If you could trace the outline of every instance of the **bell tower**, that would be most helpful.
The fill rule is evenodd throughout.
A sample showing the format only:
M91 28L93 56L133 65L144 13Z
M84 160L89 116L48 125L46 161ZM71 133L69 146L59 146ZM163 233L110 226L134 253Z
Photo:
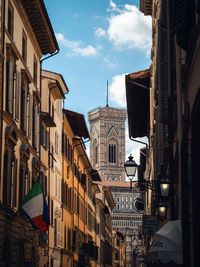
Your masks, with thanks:
M89 112L88 113L88 118L90 125L90 158L93 168L98 170L102 180L119 181L125 181L124 163L125 161L125 130L126 110L122 109L112 108L107 104L104 108L97 108Z

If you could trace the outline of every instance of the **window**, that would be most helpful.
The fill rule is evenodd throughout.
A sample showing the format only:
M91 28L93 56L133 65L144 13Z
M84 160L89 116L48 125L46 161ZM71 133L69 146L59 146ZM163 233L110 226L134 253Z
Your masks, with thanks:
M27 60L27 38L25 33L23 30L22 37L22 57L26 64Z
M42 172L40 175L40 182L44 195L47 195L47 176Z
M31 111L32 113L32 106L31 108L32 102L32 96L30 95L29 88L29 80L25 70L22 70L21 81L21 105L20 112L21 116L20 125L21 129L26 135L30 137L31 135L31 127L32 122L31 117L32 119Z
M33 79L36 85L37 85L37 77L38 67L36 58L34 55L33 69Z
M116 145L114 144L109 144L109 163L116 163Z
M39 107L37 102L36 101L33 103L32 110L32 144L34 149L36 149L36 151L39 151Z
M8 15L7 28L8 32L13 39L13 33L14 17L14 12L13 8L9 2L8 11Z
M58 152L60 151L58 151L59 147L58 142L58 135L56 131L55 133L55 152L58 156Z
M6 58L7 56L6 63L6 104L5 108L11 115L12 113L13 118L18 119L19 119L19 74L20 73L16 72L16 63L17 57L14 52L12 48L8 43L7 45L7 51Z

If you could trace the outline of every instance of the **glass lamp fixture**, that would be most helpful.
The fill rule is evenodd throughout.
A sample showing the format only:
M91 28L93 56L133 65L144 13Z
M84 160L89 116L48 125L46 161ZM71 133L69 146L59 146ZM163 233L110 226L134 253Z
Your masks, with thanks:
M168 197L169 193L170 182L168 178L169 177L162 177L160 181L160 192L162 197Z
M158 206L159 216L162 218L166 217L166 214L167 206L165 202L160 202Z
M137 168L137 164L136 163L133 159L132 155L130 154L131 155L127 158L130 159L126 161L124 165L124 166L126 173L127 176L130 177L132 176L133 177L135 176Z

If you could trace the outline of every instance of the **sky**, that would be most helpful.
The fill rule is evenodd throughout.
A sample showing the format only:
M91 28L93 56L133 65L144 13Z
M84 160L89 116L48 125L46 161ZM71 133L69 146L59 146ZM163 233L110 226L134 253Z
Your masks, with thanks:
M59 54L45 61L42 67L44 69L62 74L69 89L69 93L66 97L64 108L84 114L89 129L87 116L87 112L97 107L104 107L106 104L107 80L108 80L109 100L109 106L117 108L126 108L125 85L125 75L134 72L149 68L151 61L150 56L152 35L151 30L151 18L142 14L139 10L139 0L57 0L56 2L52 0L44 0L60 49ZM139 149L143 146L128 139L128 127L126 122L126 159L131 152L138 164L139 162ZM147 142L147 138L138 139Z

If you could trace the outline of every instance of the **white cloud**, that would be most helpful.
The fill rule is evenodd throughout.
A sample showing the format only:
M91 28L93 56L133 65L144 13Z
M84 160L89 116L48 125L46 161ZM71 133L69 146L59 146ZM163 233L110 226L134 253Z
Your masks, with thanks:
M106 35L106 31L105 30L101 28L97 28L95 31L95 35L98 37L101 37Z
M114 44L116 48L123 49L136 49L134 48L145 50L148 55L150 52L152 36L151 29L152 25L152 21L150 16L145 16L140 12L136 6L127 4L123 6L120 10L116 7L116 4L111 1L110 4L113 9L113 11L117 11L117 14L112 11L109 21L109 26L107 32L109 38Z
M124 108L128 105L126 103L125 86L125 74L121 74L123 75L117 75L112 78L112 83L109 87L109 96L111 101L118 106Z
M79 54L83 56L95 56L97 53L97 48L94 47L90 45L88 45L88 46L84 48L76 47L73 48L73 52L75 52L75 54Z
M65 47L69 49L68 56L78 55L85 56L91 56L93 57L97 55L99 51L102 47L100 46L95 47L90 45L88 45L84 47L83 46L81 42L82 41L74 41L68 40L62 33L58 33L57 32L56 37L60 45Z

